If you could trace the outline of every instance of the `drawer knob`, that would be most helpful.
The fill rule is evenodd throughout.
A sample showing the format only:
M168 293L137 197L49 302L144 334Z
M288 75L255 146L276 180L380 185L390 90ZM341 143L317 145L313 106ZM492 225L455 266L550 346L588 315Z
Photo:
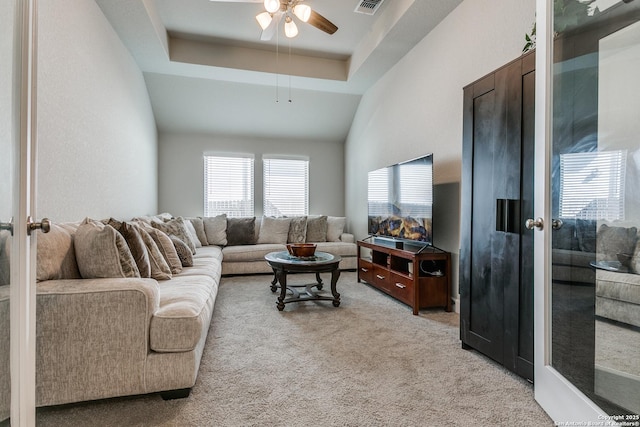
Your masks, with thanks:
M377 278L381 280L384 280L385 278L385 276L377 275L376 276Z
M366 272L370 271L366 268L361 268L361 271Z
M402 289L406 288L406 285L405 285L401 283L395 283L395 286Z

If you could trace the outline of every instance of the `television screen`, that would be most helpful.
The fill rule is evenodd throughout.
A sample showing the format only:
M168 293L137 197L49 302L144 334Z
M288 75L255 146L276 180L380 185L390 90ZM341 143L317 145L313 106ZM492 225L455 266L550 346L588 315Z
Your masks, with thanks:
M417 241L432 244L433 166L433 156L430 154L419 158L369 172L368 177L368 231L370 235L379 236L385 236L396 239Z

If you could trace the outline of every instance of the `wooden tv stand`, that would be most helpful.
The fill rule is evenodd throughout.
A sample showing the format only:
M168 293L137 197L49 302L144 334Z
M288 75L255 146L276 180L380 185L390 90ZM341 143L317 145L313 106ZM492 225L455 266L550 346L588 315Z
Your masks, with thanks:
M451 267L450 253L434 247L428 247L419 252L401 249L364 241L357 241L358 265L358 282L363 281L412 307L415 316L421 308L444 307L447 312L451 311Z

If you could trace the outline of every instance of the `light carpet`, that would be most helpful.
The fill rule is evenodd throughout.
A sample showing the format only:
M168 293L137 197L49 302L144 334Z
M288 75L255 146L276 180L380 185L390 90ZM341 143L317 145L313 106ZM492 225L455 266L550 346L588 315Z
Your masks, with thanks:
M459 338L458 315L438 309L422 310L418 316L413 316L409 307L356 280L355 272L342 273L338 285L342 304L336 308L326 301L288 304L283 312L276 310L276 296L269 289L271 277L265 275L223 278L196 384L189 398L164 402L157 394L37 409L37 425L42 426L535 426L552 426L553 422L534 400L533 386L475 351L462 350ZM289 283L313 280L311 275L296 275L289 278Z

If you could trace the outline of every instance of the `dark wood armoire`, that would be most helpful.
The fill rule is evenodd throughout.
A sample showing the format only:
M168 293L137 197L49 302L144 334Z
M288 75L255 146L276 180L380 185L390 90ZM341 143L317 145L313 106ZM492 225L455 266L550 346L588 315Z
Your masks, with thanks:
M461 304L460 312L460 332L463 348L474 349L486 355L519 375L532 381L534 348L533 327L533 232L524 226L526 219L533 217L535 54L530 52L464 88L464 100L461 235L459 287Z

